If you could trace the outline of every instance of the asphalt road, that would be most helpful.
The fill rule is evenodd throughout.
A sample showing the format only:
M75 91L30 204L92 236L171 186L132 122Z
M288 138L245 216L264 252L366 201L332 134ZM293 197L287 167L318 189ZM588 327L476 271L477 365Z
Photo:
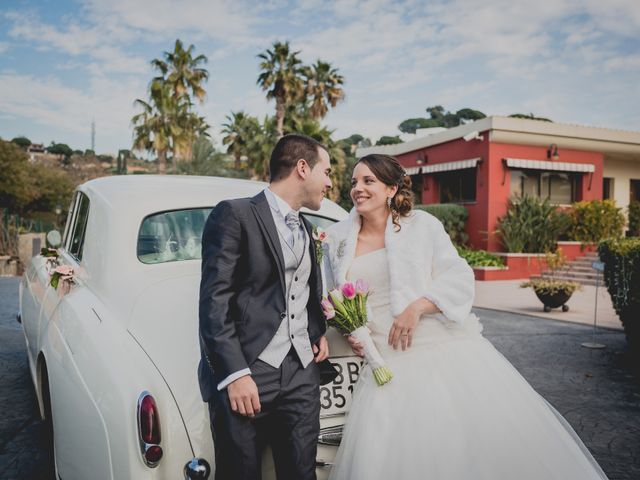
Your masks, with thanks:
M590 341L592 329L586 326L477 308L476 312L482 320L486 336L514 365L533 386L541 394L564 415L591 451L611 480L640 480L640 366L640 361L633 362L622 332L613 330L599 330L598 341L608 346L603 350L590 350L579 346L583 342ZM18 306L18 278L0 278L0 480L19 479L52 479L52 454L45 428L39 417L28 368L24 340L21 327L14 319Z

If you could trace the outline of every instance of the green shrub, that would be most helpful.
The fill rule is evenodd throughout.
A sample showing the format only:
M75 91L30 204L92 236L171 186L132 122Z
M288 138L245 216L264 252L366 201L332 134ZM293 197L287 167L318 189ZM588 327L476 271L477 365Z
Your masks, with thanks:
M640 238L628 238L624 239L610 239L600 242L598 249L599 256L605 265L604 280L612 300L613 306L623 325L629 344L635 352L640 353Z
M520 288L532 288L537 293L545 295L554 295L561 292L571 295L577 290L581 290L581 284L573 281L542 278L535 278L520 284Z
M569 233L569 239L582 242L595 243L608 238L619 238L622 234L623 229L625 222L624 216L620 208L616 208L614 200L593 200L574 203L571 210L572 224Z
M468 240L468 236L465 232L465 226L468 215L468 211L463 206L455 204L433 204L429 205L418 205L414 208L423 210L433 215L440 220L443 224L452 241L456 244L466 244Z
M546 199L542 200L538 198L524 195L524 197L515 197L509 200L507 213L498 220L498 227L496 232L500 237L507 252L516 253L538 253L550 251L555 251L557 239L569 228L570 216L560 211Z
M466 260L471 267L484 267L488 266L499 267L504 267L504 263L502 258L483 250L475 250L461 246L456 246L459 255Z
M633 236L640 236L640 201L633 201L629 204L628 211L628 219L629 223L628 225L630 234Z

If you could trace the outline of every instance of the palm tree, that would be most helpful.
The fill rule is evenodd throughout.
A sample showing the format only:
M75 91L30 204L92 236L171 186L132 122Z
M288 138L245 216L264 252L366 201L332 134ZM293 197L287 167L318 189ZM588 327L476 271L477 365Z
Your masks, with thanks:
M153 78L149 86L150 98L148 103L137 99L135 105L142 106L143 112L132 119L134 126L134 148L156 151L158 156L158 168L160 173L166 173L167 154L171 153L174 174L176 171L176 161L191 158L193 143L198 136L205 135L209 126L202 117L193 112L192 96L203 102L205 95L205 91L201 84L208 79L209 72L201 66L208 61L204 55L193 56L194 46L190 45L185 51L182 41L177 39L172 52L164 52L163 59L154 59L150 64L159 71L160 75ZM156 149L155 144L160 145L161 149Z
M301 75L301 61L298 57L299 51L291 52L289 42L275 42L273 47L258 55L261 60L260 65L261 72L256 83L267 92L267 99L276 99L276 134L278 139L283 136L285 112L288 105L304 97L304 87Z
M209 127L201 116L199 117L191 112L192 105L191 95L203 103L206 93L202 85L209 77L208 71L201 67L209 61L205 55L192 56L195 48L192 44L185 50L181 39L176 39L173 52L164 52L164 60L155 59L150 63L162 74L153 80L154 82L165 83L170 87L172 97L180 113L177 119L180 133L173 138L174 156L174 161L191 158L192 146L196 138Z
M246 146L246 151L250 175L250 178L267 181L269 177L269 165L271 153L276 145L278 138L276 132L276 122L275 117L266 115L261 125L256 121L257 128L248 136L248 140Z
M261 129L258 119L243 112L243 111L232 112L231 115L226 117L227 121L223 126L221 133L225 135L222 140L223 145L228 145L227 152L233 156L235 160L235 169L240 169L240 162L242 157L249 157L248 146L250 142L256 134Z
M173 52L164 52L164 60L159 59L155 59L151 61L152 66L159 70L162 75L154 79L170 84L172 91L172 97L177 101L186 97L190 103L189 91L202 103L204 100L206 93L201 84L209 78L209 72L200 66L208 62L207 56L201 54L193 58L193 53L195 49L194 45L190 45L185 51L182 41L180 39L176 39Z
M338 73L337 69L334 68L328 63L318 60L315 64L303 69L303 73L306 79L306 94L310 101L309 112L312 118L316 120L322 118L327 114L329 106L335 107L339 101L344 100L344 91L341 87L344 83L344 77Z
M190 110L190 104L184 103L178 106L175 122L177 126L176 133L173 137L174 158L174 173L176 168L175 162L182 160L192 159L193 153L193 145L197 138L202 136L209 137L207 131L210 127L204 117L198 115Z
M175 112L174 105L171 100L168 86L153 82L150 88L150 102L139 99L135 100L134 105L142 108L142 112L131 118L134 129L133 149L144 150L151 152L156 152L158 164L158 173L166 174L167 154L171 149L173 136L176 132L177 127L174 122Z

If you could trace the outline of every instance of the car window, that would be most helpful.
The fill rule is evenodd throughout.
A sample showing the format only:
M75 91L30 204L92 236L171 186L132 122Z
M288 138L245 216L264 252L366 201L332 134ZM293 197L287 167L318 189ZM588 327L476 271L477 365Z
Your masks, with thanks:
M315 214L307 213L309 212L305 212L301 214L314 226L322 229L326 229L337 221L335 220Z
M143 221L140 228L137 243L137 256L142 263L152 264L197 259L201 259L201 241L204 225L210 213L212 208L193 209L163 212L146 217Z
M75 211L74 206L79 196L79 192L73 196L70 204L68 212L62 239L61 245L67 245L71 228L71 226L74 216Z
M199 208L174 211L162 212L148 216L143 221L140 228L137 241L137 255L140 261L147 264L153 264L187 260L201 259L201 242L204 226L212 208ZM316 214L303 213L312 224L321 228L327 228L336 221Z
M89 200L87 196L79 192L75 210L74 220L71 233L69 247L69 253L79 261L82 259L83 248L86 229L89 212Z

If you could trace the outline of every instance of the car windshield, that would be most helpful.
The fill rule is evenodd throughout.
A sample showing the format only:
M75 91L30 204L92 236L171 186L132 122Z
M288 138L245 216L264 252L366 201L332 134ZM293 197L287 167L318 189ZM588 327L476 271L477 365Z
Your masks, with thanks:
M204 226L212 208L198 208L156 213L147 217L143 221L138 235L137 246L137 255L140 261L147 264L153 264L187 260L194 260L201 259L201 240ZM304 213L305 217L314 225L324 229L333 224L335 220L315 214Z

